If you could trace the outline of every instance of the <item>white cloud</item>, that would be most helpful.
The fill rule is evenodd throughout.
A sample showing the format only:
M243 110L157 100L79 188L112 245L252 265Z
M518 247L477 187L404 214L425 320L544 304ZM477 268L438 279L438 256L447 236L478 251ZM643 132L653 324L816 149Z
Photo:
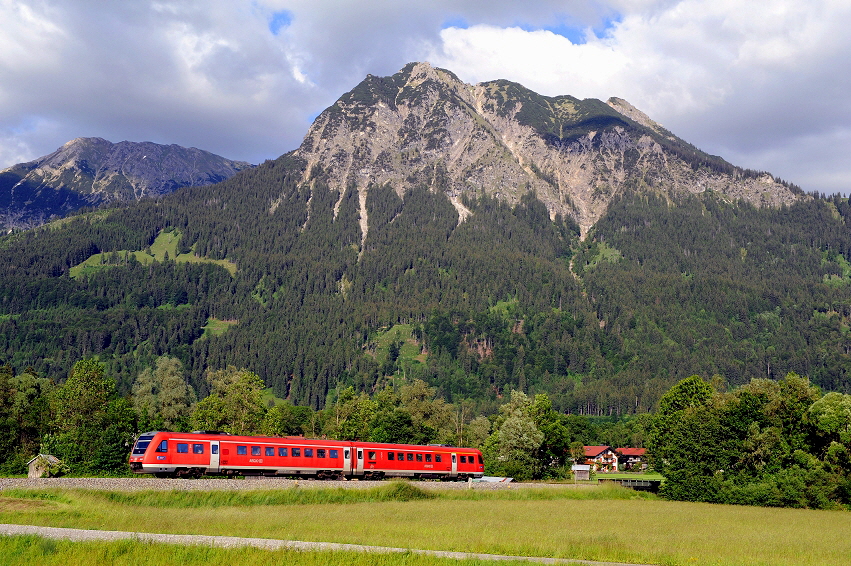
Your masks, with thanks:
M684 0L628 11L601 37L590 34L580 46L552 33L481 25L463 29L452 28L442 31L439 44L433 44L430 56L440 65L454 70L464 79L478 81L496 78L512 79L544 94L568 94L605 99L611 96L622 96L685 139L747 167L770 170L811 190L827 188L824 179L831 178L831 189L840 186L836 179L851 179L851 166L826 156L833 154L834 144L841 143L846 155L851 149L846 139L835 135L837 125L851 126L848 68L851 64L851 36L846 31L851 21L851 4L829 0L804 3L782 0L766 3L750 3L733 0ZM796 163L802 148L797 141L809 148L823 146L825 158L819 161L818 152L809 151L809 156L837 173L817 174L812 167Z
M234 158L258 162L297 147L312 117L368 74L389 75L411 60L429 60L472 82L506 77L547 95L569 94L580 97L623 97L688 141L743 166L769 170L810 190L841 186L842 178L851 178L851 166L836 156L851 153L851 142L845 134L851 127L851 42L851 5L845 0L748 2L744 0L542 0L525 4L510 0L209 0L203 3L167 0L104 3L97 0L0 0L0 136L0 167L48 153L73 137L95 135L116 141L125 139L197 146ZM547 28L584 41L577 45Z

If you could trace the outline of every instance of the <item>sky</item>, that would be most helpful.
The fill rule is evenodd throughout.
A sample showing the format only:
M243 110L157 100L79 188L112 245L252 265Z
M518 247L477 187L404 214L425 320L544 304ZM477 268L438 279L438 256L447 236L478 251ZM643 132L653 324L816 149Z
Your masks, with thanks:
M154 0L0 0L0 168L46 155L75 137L97 136L113 141L148 141L194 147L257 164L297 148L315 116L368 75L391 75L413 60L451 70L467 83L506 78L547 96L567 94L580 98L622 97L686 141L742 167L767 171L810 192L848 194L851 184L851 5L847 0L531 0Z

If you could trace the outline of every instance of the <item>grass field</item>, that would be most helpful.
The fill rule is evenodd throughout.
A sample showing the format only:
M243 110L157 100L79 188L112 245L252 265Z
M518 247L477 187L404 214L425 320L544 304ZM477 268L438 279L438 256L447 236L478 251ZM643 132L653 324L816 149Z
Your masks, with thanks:
M112 493L77 490L6 490L0 494L0 522L108 530L219 535L349 543L409 548L663 564L846 564L851 553L851 514L846 512L762 508L671 502L617 487L576 489L572 488L428 491L405 484L390 483L374 490L294 489L273 491Z
M155 261L164 261L167 256L178 263L213 263L226 269L231 275L235 275L237 268L236 264L228 260L220 260L198 257L192 253L178 254L178 244L182 234L178 230L166 232L161 232L147 250L137 251L131 251L123 250L116 252L118 264L125 263L131 255L140 263L147 265ZM81 263L69 269L69 275L73 278L90 275L100 270L115 266L112 262L115 257L112 253L98 253L91 256Z
M126 565L171 566L177 564L184 566L207 566L214 564L233 566L281 565L292 566L459 566L493 566L494 562L477 560L458 560L406 554L383 555L349 552L309 552L292 550L272 551L251 548L229 549L200 546L182 546L132 541L104 542L81 542L58 541L32 536L10 537L0 536L0 562L5 566L57 565L62 566ZM529 566L529 562L508 561L497 564L508 566Z

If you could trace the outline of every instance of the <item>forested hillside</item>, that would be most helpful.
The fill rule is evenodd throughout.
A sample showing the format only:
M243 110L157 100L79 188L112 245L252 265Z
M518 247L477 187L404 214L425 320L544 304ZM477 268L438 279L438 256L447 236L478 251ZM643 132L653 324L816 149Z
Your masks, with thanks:
M795 371L827 390L849 391L851 291L849 206L846 198L811 198L782 208L758 208L743 202L728 203L709 192L675 199L647 193L624 193L583 242L572 220L551 216L532 192L513 206L491 197L462 200L471 213L465 220L439 188L413 188L400 197L392 186L372 187L366 201L370 229L362 243L357 191L339 195L317 182L302 185L304 163L288 155L211 187L183 189L160 200L100 211L30 231L13 233L0 239L0 355L18 371L29 368L61 382L77 359L97 355L127 394L139 373L164 354L181 359L200 400L209 393L203 372L232 365L255 371L279 397L318 409L348 385L371 394L389 383L423 379L448 401L470 399L492 409L512 390L548 393L556 410L592 414L621 414L649 411L672 384L688 375L718 376L731 386ZM159 256L150 249L164 232L180 238L175 249ZM71 271L93 255L97 261Z

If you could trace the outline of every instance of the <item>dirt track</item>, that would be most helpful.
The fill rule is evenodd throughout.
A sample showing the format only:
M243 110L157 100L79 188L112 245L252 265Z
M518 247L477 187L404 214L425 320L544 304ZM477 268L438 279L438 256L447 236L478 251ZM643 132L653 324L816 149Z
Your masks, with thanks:
M462 560L471 559L498 561L516 560L542 564L567 564L593 566L642 566L642 565L553 558L512 556L429 550L423 550L335 543L294 541L271 539L197 535L182 535L91 530L0 524L0 535L35 535L47 538L80 541L104 540L108 541L128 539L169 544L200 545L223 547L253 547L271 550L288 549L303 551L334 551L380 553L410 553Z

